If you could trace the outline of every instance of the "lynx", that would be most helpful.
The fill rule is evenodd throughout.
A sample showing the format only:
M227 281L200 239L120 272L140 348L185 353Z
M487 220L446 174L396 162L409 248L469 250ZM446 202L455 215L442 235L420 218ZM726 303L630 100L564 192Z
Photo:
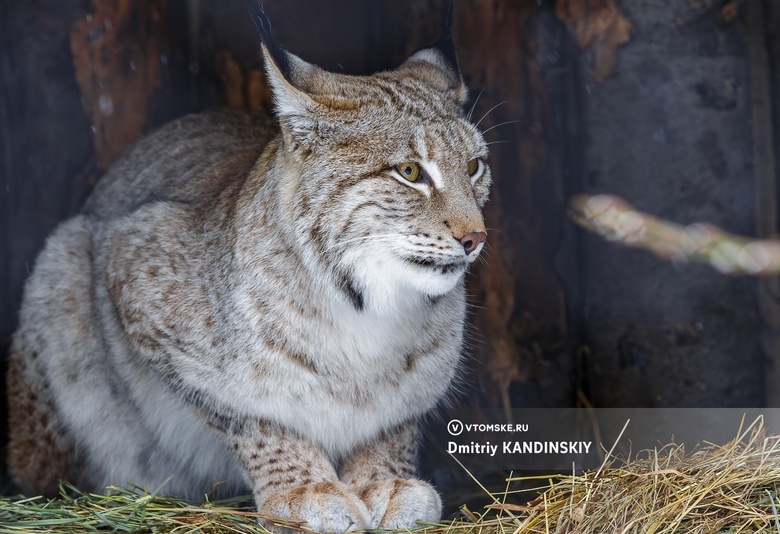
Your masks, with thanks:
M422 419L445 398L460 368L465 312L464 274L483 249L486 235L482 212L491 180L485 141L463 111L467 96L449 36L449 23L437 44L420 50L394 70L363 77L327 72L275 45L265 13L258 7L252 13L260 29L264 59L275 102L275 117L241 111L214 111L180 118L136 143L103 177L79 214L60 225L47 242L26 285L18 330L13 339L8 376L11 433L8 458L14 479L25 493L53 494L62 478L88 490L129 483L154 487L169 479L163 491L198 500L220 480L231 493L251 492L261 513L302 521L321 532L415 527L417 520L438 521L442 502L434 487L416 477L417 442Z

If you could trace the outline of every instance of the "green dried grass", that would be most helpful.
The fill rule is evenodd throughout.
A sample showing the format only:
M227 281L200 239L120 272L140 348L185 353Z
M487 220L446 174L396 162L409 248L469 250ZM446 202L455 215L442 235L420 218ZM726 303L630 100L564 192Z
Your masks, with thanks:
M257 522L258 515L246 498L195 505L179 499L163 496L136 488L111 487L106 494L99 494L82 492L64 483L59 499L45 499L41 497L0 499L0 533L9 534L45 532L50 533L70 533L101 531L128 532L164 532L169 533L202 532L234 532L268 534Z
M615 458L610 452L601 468L583 474L509 478L505 489L497 493L486 492L491 503L480 514L461 507L462 518L437 524L421 524L421 529L430 534L658 533L743 533L766 532L780 534L780 496L780 438L767 436L760 418L745 428L741 428L736 438L726 445L709 445L688 455L682 446L673 444L626 459ZM180 533L199 532L268 533L256 521L261 515L253 511L252 504L245 499L194 504L135 488L113 488L105 495L80 492L66 485L60 498L49 500L41 498L0 498L0 534L26 532L68 533L99 531ZM537 498L526 504L513 503L519 493L511 488L512 483L545 480ZM280 525L305 531L300 525L265 517Z

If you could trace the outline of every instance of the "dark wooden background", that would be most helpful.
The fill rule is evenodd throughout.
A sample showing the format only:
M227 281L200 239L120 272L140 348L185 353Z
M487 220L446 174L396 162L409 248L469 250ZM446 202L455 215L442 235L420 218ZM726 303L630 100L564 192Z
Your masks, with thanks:
M753 99L756 88L780 95L780 10L772 1L586 0L455 0L454 38L463 74L477 101L474 114L490 143L495 184L487 211L489 247L469 281L473 315L469 346L472 371L462 405L509 409L525 406L757 406L780 403L764 379L774 373L771 337L778 297L754 279L723 277L706 266L670 264L641 251L623 249L576 230L566 217L566 199L578 191L618 193L641 209L684 223L704 220L746 236L777 227L777 214L758 207L757 198L777 181L767 166L775 157L776 99ZM215 105L269 109L271 101L259 57L258 39L241 0L211 2L204 0L0 0L0 340L4 356L15 325L23 284L46 237L57 224L76 212L104 170L137 138L170 119ZM413 51L437 38L441 0L264 0L278 41L291 51L330 70L361 74L396 66ZM757 22L748 16L753 9L764 9ZM759 143L770 143L769 153L755 150Z

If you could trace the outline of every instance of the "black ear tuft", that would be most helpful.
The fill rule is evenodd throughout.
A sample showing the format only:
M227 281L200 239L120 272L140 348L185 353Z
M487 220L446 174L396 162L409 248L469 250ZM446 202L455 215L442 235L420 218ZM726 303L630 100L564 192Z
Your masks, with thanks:
M443 56L452 69L456 74L460 75L457 57L454 45L451 38L452 25L453 21L453 5L452 0L448 0L445 5L442 15L442 23L440 36L437 41L430 46L430 48L436 48Z
M259 0L247 0L249 14L254 23L262 41L277 67L281 72L285 78L289 77L291 66L286 51L275 43L271 29L271 23L262 5Z

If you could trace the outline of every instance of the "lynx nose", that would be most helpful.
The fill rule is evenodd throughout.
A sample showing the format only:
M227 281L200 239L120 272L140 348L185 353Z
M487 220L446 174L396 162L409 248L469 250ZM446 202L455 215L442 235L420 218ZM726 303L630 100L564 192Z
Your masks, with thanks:
M460 240L460 241L464 248L466 254L469 254L475 250L478 246L486 241L486 233L481 231L471 232L464 235Z

